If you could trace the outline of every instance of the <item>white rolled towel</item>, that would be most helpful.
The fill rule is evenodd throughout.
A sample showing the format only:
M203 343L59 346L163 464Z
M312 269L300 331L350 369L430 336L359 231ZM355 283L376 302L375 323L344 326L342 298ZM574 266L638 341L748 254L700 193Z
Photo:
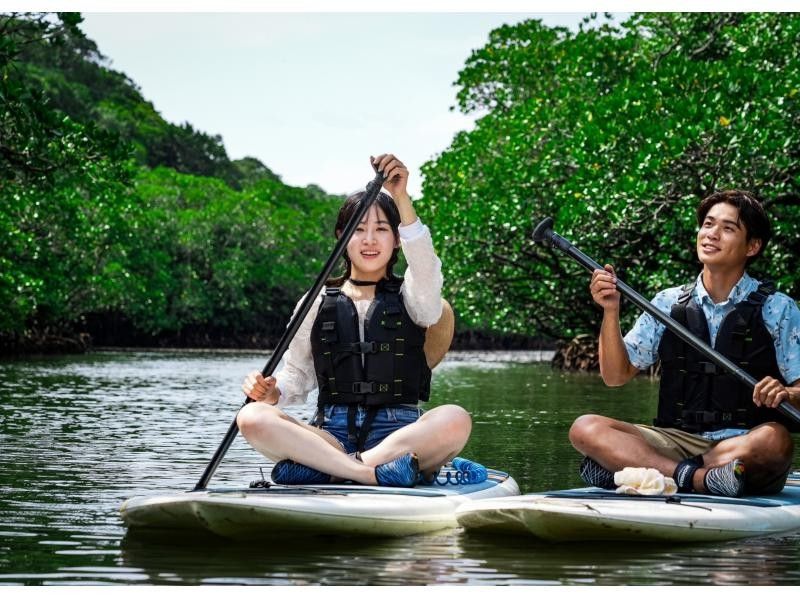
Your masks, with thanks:
M677 485L671 477L666 477L657 470L650 468L627 467L622 470L614 473L614 481L618 487L616 492L621 494L640 495L671 495L677 493Z

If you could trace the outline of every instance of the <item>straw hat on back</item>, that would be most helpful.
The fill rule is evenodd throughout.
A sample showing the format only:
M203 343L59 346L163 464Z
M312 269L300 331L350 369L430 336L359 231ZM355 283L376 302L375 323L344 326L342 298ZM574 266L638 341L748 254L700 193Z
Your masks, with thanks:
M442 360L450 348L453 339L454 331L454 313L451 306L446 300L442 299L442 314L439 321L427 328L424 349L428 366L432 369L436 367Z

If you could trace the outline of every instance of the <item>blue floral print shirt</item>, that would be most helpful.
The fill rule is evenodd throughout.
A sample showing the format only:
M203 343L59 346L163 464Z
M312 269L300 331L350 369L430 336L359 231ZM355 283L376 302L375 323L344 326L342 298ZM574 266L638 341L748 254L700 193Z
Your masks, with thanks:
M774 340L778 365L785 380L791 385L800 378L800 310L795 302L785 294L777 292L770 296L763 305L762 314L765 325ZM749 294L757 289L760 282L745 273L733 288L725 301L715 304L703 285L701 272L692 294L694 299L701 307L708 323L711 343L714 347L717 333L725 316L734 309L735 304L746 299ZM642 313L624 339L629 358L632 364L639 369L645 369L656 362L658 349L665 327L648 313ZM675 287L659 292L650 302L661 311L668 315L681 294L682 287Z

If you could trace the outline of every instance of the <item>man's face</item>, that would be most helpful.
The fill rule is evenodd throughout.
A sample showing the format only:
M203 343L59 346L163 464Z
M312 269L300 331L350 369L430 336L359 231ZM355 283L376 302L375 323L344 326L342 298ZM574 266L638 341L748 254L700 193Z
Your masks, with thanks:
M698 231L696 248L699 260L706 266L718 266L736 268L743 268L746 263L747 258L757 253L761 245L761 240L755 239L747 240L747 232L744 224L740 221L738 208L725 202L720 202L711 207Z

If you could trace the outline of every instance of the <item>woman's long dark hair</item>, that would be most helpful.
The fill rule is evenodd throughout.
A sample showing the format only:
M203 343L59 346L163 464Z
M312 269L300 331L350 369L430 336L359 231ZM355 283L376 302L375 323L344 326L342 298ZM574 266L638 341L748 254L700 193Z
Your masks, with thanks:
M348 196L339 211L334 231L337 239L352 217L357 211L366 193L362 190ZM393 199L386 193L380 192L373 204L381 209L387 218L395 238L395 243L399 242L399 226L401 222L401 217ZM351 262L346 251L343 255L345 270L341 276L329 278L326 282L327 287L341 287L351 274ZM395 247L386 267L385 280L399 281L402 279L393 273L393 267L398 259L399 247Z

